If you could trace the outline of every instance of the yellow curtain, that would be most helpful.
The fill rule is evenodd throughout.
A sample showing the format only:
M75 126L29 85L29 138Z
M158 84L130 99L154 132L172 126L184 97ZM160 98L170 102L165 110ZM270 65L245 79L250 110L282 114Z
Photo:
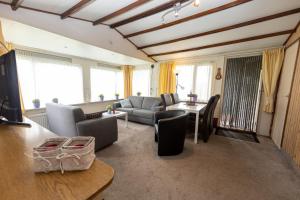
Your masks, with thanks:
M278 49L265 50L263 53L262 75L263 79L263 83L265 95L265 100L263 109L265 112L272 113L274 110L274 101L276 89L276 87L279 77L284 57L284 48L276 48Z
M2 30L1 21L0 22L0 55L2 55L14 49L14 47L12 43L5 42ZM25 109L24 108L24 104L23 100L22 95L20 84L19 83L19 87L20 101L22 113L24 113Z
M124 82L124 98L126 98L132 95L132 87L133 71L133 66L129 66L125 65L127 66L123 66L123 70Z
M176 67L174 62L169 62L165 63L161 63L160 66L159 85L159 94L168 93L175 93L176 88L176 84L175 69Z

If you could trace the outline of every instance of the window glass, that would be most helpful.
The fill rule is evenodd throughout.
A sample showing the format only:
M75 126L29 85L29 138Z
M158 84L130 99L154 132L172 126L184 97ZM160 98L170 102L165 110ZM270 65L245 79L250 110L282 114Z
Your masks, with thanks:
M193 92L193 80L194 66L192 65L177 65L176 68L176 73L178 78L177 83L177 91L180 100L186 100L188 99L187 95L191 92Z
M199 101L204 101L204 102L208 101L211 95L211 85L212 71L212 67L208 65L201 65L196 67L197 71L196 82L195 92L197 95L198 102Z
M133 90L133 95L137 95L138 92L142 93L141 94L141 96L150 96L150 69L135 69L133 72L133 80L132 84Z

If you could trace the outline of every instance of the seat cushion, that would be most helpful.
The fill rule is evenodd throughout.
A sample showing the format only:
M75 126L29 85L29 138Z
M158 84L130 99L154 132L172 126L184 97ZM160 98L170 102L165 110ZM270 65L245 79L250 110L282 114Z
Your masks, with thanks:
M142 105L144 97L135 96L131 96L127 98L129 99L131 104L133 107L134 108L142 108Z
M115 110L120 111L127 112L128 114L132 114L135 109L136 111L136 108L118 108Z
M149 110L141 109L135 109L137 110L133 110L133 115L139 117L151 119L155 118L154 117L154 112Z
M161 105L161 98L149 97L144 97L142 105L142 109L150 110L154 107Z

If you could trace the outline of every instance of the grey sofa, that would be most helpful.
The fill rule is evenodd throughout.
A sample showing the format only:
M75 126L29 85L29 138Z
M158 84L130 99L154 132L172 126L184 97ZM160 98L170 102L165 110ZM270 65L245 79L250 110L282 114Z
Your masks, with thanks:
M123 111L128 113L128 120L131 121L137 122L150 125L154 125L154 116L156 112L164 110L163 109L161 98L153 97L129 96L131 97L124 101L129 101L130 106L122 107L121 102L117 102L113 104L113 108L117 110L118 111Z
M115 142L118 138L118 134L117 121L116 117L100 117L92 119L87 119L87 115L84 114L81 108L73 106L68 106L59 104L50 103L46 105L46 110L49 126L51 131L61 136L71 137L78 136L91 136L95 137L95 151L99 150Z

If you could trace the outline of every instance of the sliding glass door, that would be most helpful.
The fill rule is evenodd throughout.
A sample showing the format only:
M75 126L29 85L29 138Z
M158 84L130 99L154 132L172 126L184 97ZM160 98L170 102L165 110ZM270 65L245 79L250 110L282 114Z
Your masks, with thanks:
M225 80L224 91L223 103L222 108L222 112L220 124L223 127L242 130L247 131L256 132L257 109L258 105L258 98L260 81L260 77L262 61L262 56L251 56L253 57L231 58L227 60Z

